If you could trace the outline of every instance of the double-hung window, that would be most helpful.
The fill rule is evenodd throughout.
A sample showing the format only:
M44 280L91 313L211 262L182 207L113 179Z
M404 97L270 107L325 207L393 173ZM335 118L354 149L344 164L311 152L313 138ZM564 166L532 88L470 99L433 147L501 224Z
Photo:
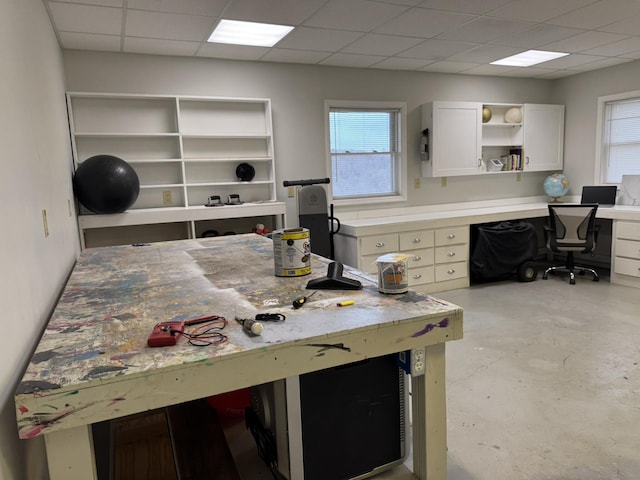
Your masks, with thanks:
M600 146L596 163L598 171L596 174L602 184L620 184L623 175L627 174L640 175L640 91L630 93L604 97L599 98L599 108Z
M328 130L327 135L329 157L328 166L331 183L332 200L338 203L362 203L385 202L405 199L406 177L405 138L404 127L406 115L406 105L401 103L373 102L362 103L338 101L326 101L326 109Z

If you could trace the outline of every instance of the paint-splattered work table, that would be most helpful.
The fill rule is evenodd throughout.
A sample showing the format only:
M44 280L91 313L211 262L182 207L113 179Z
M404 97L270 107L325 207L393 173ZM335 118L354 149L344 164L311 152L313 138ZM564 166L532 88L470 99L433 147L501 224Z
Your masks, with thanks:
M88 249L82 252L15 395L19 434L24 439L44 434L51 480L87 480L96 478L91 424L171 405L376 356L426 346L426 375L412 377L413 445L414 474L420 479L441 480L446 478L445 342L462 338L462 308L422 294L380 295L373 278L345 267L343 276L362 281L363 290L319 290L301 309L292 309L292 299L304 294L308 280L326 276L329 260L313 256L311 275L296 277L275 277L272 245L270 240L253 234L141 245ZM229 339L222 346L192 347L183 336L173 347L149 348L146 341L156 322L188 319L217 314L230 320L223 332ZM266 322L263 335L250 337L233 318L250 318L268 312L284 313L286 320L280 323ZM343 300L355 300L355 304L344 308L336 305ZM405 473L396 478L415 478Z

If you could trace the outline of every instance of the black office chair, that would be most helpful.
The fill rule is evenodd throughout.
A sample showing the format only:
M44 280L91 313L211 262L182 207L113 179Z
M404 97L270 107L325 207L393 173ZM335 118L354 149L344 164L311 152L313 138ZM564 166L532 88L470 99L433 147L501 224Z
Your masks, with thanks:
M593 281L599 281L598 273L593 269L585 266L575 265L574 260L574 252L585 253L592 253L596 247L599 226L594 225L598 204L577 204L555 205L548 204L549 225L545 227L545 232L547 248L556 253L566 253L567 257L565 265L548 267L544 272L542 278L546 280L549 273L560 272L569 273L570 284L575 285L575 272L583 276L587 271L593 275Z

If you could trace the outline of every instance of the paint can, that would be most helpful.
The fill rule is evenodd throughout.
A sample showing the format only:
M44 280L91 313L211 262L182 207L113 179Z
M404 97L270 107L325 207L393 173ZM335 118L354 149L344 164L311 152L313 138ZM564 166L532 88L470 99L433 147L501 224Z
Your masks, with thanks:
M390 253L377 258L378 276L378 289L380 293L393 294L404 293L408 291L408 263L409 255L397 253Z
M310 234L308 229L300 227L296 228L276 230L272 233L274 252L275 274L277 276L288 277L303 276L311 273L311 257Z

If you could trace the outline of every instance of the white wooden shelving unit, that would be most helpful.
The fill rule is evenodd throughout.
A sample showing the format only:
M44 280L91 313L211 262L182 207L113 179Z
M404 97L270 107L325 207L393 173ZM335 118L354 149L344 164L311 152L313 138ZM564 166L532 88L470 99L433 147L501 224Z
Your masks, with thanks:
M83 247L186 238L193 238L220 225L222 230L243 224L263 223L277 229L285 225L285 203L276 201L275 164L270 99L205 97L68 92L67 100L75 167L92 156L102 154L114 155L128 162L136 171L140 180L140 193L135 203L125 213L96 215L80 207L79 223ZM206 207L208 196L218 195L225 202L229 194L238 194L243 204ZM255 169L255 177L249 181L241 181L236 175L236 167L242 163L248 163Z

